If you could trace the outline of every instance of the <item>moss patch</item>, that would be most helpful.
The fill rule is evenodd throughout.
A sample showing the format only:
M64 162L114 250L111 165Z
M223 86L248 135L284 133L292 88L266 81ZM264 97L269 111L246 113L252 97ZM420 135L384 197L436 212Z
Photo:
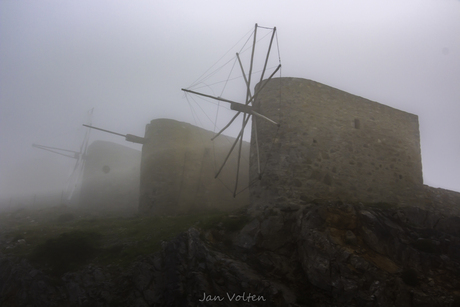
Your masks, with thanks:
M192 215L155 217L154 216L118 217L117 216L107 217L85 215L78 211L70 212L63 212L55 208L48 212L42 211L23 213L16 221L0 214L0 221L6 222L1 225L1 231L8 244L1 247L1 252L21 258L25 257L31 259L37 265L48 267L58 274L67 270L72 270L86 263L92 263L98 265L107 265L124 266L128 265L138 257L155 253L161 249L161 242L169 240L191 227L203 229L217 228L229 231L238 231L246 224L247 218L241 211L235 212L233 216L228 213L208 212ZM34 214L47 217L47 219L37 218ZM80 255L75 260L72 255ZM69 219L71 213L74 218ZM66 218L59 218L62 214ZM31 219L36 219L32 224Z
M365 205L373 208L387 210L394 209L399 207L399 205L394 203L380 202L375 202L373 203L369 203L365 204Z

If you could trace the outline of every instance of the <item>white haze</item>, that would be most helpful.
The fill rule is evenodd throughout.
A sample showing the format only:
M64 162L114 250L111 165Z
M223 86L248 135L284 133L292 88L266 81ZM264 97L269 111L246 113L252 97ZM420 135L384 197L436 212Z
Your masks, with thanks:
M85 128L80 125L89 121L88 111L94 108L93 125L120 132L143 136L145 125L155 118L170 118L196 124L182 89L188 87L222 55L257 23L262 26L277 27L283 77L299 77L314 80L419 116L424 182L431 186L460 191L460 0L356 1L89 1L15 1L1 0L0 8L0 198L8 198L20 193L32 194L47 191L60 191L73 166L74 161L31 147L33 143L77 150L84 137ZM114 142L140 150L142 145L127 143L123 138L92 130L91 140L101 139Z

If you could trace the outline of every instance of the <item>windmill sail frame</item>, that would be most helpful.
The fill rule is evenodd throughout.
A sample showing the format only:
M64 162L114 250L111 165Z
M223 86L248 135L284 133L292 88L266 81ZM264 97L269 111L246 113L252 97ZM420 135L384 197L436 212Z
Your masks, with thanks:
M263 79L265 74L276 34L276 28L259 27L272 30L270 41L266 54L264 64L260 78L258 87L252 95L251 90L251 84L254 66L254 59L257 41L257 34L258 24L255 24L253 35L253 43L252 47L248 73L246 74L242 61L240 57L240 53L236 53L236 57L246 86L246 97L244 103L240 103L230 99L223 98L219 96L211 95L184 88L180 89L184 92L231 104L230 109L237 112L233 117L212 139L213 140L222 134L225 130L229 128L238 116L242 113L243 117L241 128L226 157L214 177L217 178L226 164L229 158L238 143L238 158L235 182L233 193L234 198L237 194L242 145L244 135L244 131L251 117L255 126L258 119L265 120L279 127L279 125L276 121L265 116L255 111L250 103L254 102L258 95L279 70L280 72L281 62L266 80ZM255 135L255 143L258 166L258 177L260 180L262 175L261 171L259 152L259 145L256 128Z

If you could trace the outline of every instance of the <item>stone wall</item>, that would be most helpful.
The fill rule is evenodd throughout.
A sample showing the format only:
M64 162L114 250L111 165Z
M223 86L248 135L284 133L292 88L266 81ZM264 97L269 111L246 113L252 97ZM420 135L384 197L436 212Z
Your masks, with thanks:
M280 128L264 120L257 118L257 128L261 154L261 164L264 171L262 178L251 190L251 201L256 205L262 205L282 199L288 199L293 201L315 199L336 199L350 201L373 202L396 202L403 204L418 202L423 196L423 185L418 116L383 105L310 80L295 78L278 78L270 81L254 103L254 110L280 123ZM255 149L255 127L253 123L250 176L257 177L257 167Z
M230 210L249 204L249 191L245 190L234 198L231 190L236 179L236 155L231 156L219 177L215 179L216 169L223 160L231 146L232 138L221 136L211 141L214 133L186 123L168 119L156 119L146 126L145 141L142 151L140 196L139 207L140 212L152 214L182 214L212 209L223 210ZM249 152L249 144L244 142L240 169L239 184L240 189L248 186Z

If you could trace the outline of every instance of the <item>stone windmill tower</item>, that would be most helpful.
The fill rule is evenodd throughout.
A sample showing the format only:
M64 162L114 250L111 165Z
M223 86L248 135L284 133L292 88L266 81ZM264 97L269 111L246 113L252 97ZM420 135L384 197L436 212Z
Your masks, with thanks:
M241 103L228 99L187 89L182 89L187 92L230 104L232 110L244 116L242 132L249 118L252 118L251 146L249 179L250 183L251 205L255 207L269 206L280 202L295 203L317 199L329 199L369 203L382 202L414 203L423 198L423 186L418 119L415 115L309 80L294 78L273 78L280 66L267 79L263 79L276 30L274 27L261 76L256 87L252 91L251 80L254 56L251 57L249 70L245 71L237 53L238 62L247 87L246 101ZM257 24L254 33L254 47L256 40ZM232 119L224 130L232 123ZM255 47L251 50L253 56Z
M252 187L251 194L253 205L264 206L270 203L307 201L315 199L329 199L349 201L359 201L364 203L389 202L403 204L416 203L423 198L423 184L418 116L309 80L296 78L280 78L271 80L259 94L253 105L254 110L279 121L280 127L273 139L273 127L262 121L253 126L253 138L251 149L255 147L255 136L266 146L260 150L262 160L267 164L261 181ZM251 173L256 173L257 162L255 156L251 154Z
M247 189L240 192L235 198L224 182L232 182L239 172L240 178L239 182L243 186L248 186L249 158L249 146L248 142L242 142L241 157L244 162L240 163L239 171L237 172L238 159L234 156L228 158L226 170L220 174L218 179L214 179L216 171L213 161L215 157L225 158L228 152L227 145L236 140L229 138L221 138L211 141L215 133L190 124L169 119L160 118L153 120L146 126L145 141L142 150L139 209L143 214L164 215L191 214L207 210L220 211L228 211L249 204L249 194Z

